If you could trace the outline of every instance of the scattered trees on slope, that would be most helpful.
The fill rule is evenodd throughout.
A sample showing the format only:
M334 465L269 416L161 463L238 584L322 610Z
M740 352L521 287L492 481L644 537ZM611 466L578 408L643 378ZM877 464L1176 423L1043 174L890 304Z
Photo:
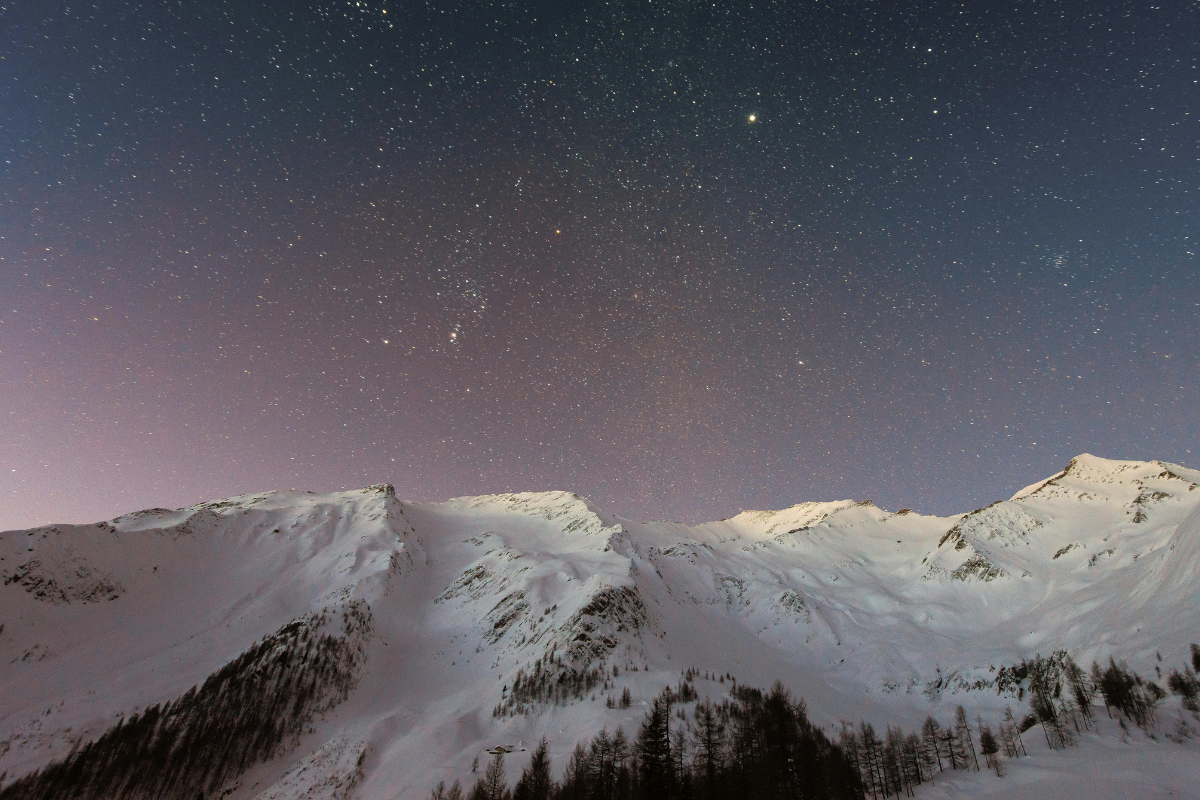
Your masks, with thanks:
M1095 681L1090 682L1066 650L1054 652L1049 658L1038 655L1015 666L1000 668L997 677L997 692L1015 691L1020 699L1029 692L1032 724L1041 723L1048 746L1052 749L1061 749L1073 743L1082 730L1091 728L1093 718L1091 708L1096 690Z
M932 715L925 720L919 733L904 733L901 728L887 727L885 736L881 739L869 723L861 722L857 729L843 722L840 738L841 747L859 773L864 793L876 800L892 796L913 796L916 786L935 780L936 775L948 770L979 770L979 764L973 736L963 706L956 707L955 726L945 729Z
M1057 651L1049 657L1036 656L1013 667L1002 668L997 674L997 689L1001 692L1015 690L1019 698L1029 691L1031 711L1030 725L1041 723L1049 747L1056 749L1070 745L1082 730L1092 728L1094 721L1092 708L1097 694L1101 697L1110 718L1114 711L1149 733L1156 727L1156 708L1168 695L1155 681L1144 679L1124 662L1117 662L1111 656L1106 668L1094 661L1089 674L1085 674L1066 651ZM1200 714L1200 683L1195 675L1200 668L1200 645L1192 644L1192 665L1182 671L1172 670L1167 679L1168 690L1180 697L1184 709ZM1007 753L1013 749L1006 738L1007 724L1001 728L1001 741Z
M1166 696L1165 692L1152 681L1145 681L1124 662L1118 664L1111 657L1109 667L1102 669L1094 662L1092 668L1092 678L1103 698L1107 709L1115 709L1144 729L1148 729L1153 726L1155 719L1154 710L1158 703Z
M1180 696L1182 704L1187 710L1194 712L1200 712L1200 682L1197 678L1197 674L1200 670L1200 645L1191 644L1191 667L1185 666L1183 673L1173 669L1168 678L1168 687L1172 693Z
M608 667L598 666L588 670L580 670L562 662L562 658L553 660L537 660L532 671L518 670L511 687L505 686L502 701L493 708L493 717L497 718L527 714L539 706L549 704L558 705L580 699L597 688L607 690L620 671L615 665L609 672Z
M1099 693L1111 715L1114 710L1148 731L1154 724L1154 709L1166 695L1153 681L1144 680L1126 665L1111 659L1105 669L1094 663L1089 676L1064 650L999 669L996 685L1000 692L1011 691L1021 700L1028 693L1031 713L1020 723L1010 707L995 726L978 719L973 731L962 706L956 707L954 725L945 728L930 715L916 734L888 725L881 736L870 723L843 724L836 744L809 721L803 701L795 700L778 681L768 692L734 684L729 697L717 703L707 699L695 704L690 717L672 706L697 699L690 669L676 688L667 687L653 702L632 745L619 728L614 736L602 729L587 746L577 745L560 782L551 780L545 739L539 746L511 796L495 794L492 766L467 795L470 800L718 800L747 797L798 798L884 798L914 795L915 788L948 770L981 770L980 759L999 776L1003 774L1001 756L1014 759L1027 754L1021 733L1040 723L1050 749L1060 749L1075 742L1081 731L1094 727L1093 705ZM1192 645L1192 666L1171 672L1167 683L1186 708L1200 714L1200 646ZM432 800L462 800L458 782L449 790L440 784ZM625 688L620 706L629 707L629 688ZM492 761L502 775L503 755Z
M0 800L142 800L194 800L209 796L256 762L268 760L295 743L313 716L343 701L355 684L372 624L370 608L358 601L342 611L342 636L322 632L331 612L308 615L267 636L178 699L132 715L64 758L21 778L0 791Z

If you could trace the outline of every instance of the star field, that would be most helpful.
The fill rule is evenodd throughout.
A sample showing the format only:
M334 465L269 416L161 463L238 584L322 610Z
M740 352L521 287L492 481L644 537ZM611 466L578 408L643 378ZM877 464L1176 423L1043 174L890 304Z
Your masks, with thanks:
M348 2L12 3L0 10L0 529L81 520L274 488L342 489L389 481L412 500L501 491L572 489L632 519L715 520L748 509L851 497L933 513L967 512L1054 472L1080 451L1115 458L1160 458L1195 466L1200 446L1200 291L1196 252L1200 206L1200 7L1195 3L890 3L868 0L770 3L594 2L579 4Z

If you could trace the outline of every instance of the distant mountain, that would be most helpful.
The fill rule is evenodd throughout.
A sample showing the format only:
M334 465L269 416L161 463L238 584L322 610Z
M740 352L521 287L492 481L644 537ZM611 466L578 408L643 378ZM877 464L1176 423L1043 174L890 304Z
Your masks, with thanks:
M270 492L169 510L154 508L92 525L54 525L0 536L0 785L87 745L123 753L112 774L152 744L171 765L148 779L169 795L190 780L203 791L231 788L230 797L421 797L436 780L466 776L473 759L501 746L519 753L546 734L558 770L576 742L604 726L635 731L649 700L690 666L699 670L696 689L718 698L736 681L765 687L778 678L804 699L819 725L863 718L915 727L929 712L949 719L956 704L992 718L1017 699L996 694L995 670L1036 654L1068 648L1082 665L1114 655L1144 672L1187 661L1189 643L1200 639L1200 472L1168 463L1113 461L1082 454L1059 473L988 507L948 518L882 510L866 500L803 504L699 525L628 522L566 491L470 497L434 504L401 502L388 484L345 493ZM606 707L628 688L632 707Z

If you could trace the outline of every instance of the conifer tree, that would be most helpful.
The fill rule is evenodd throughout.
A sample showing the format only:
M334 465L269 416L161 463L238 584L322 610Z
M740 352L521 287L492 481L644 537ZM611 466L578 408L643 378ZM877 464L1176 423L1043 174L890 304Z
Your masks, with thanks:
M1152 682L1147 683L1124 663L1118 664L1110 656L1110 665L1101 674L1098 682L1100 691L1107 705L1111 705L1143 728L1150 728L1154 722L1154 708L1164 695L1161 689Z
M688 787L690 775L687 765L687 733L683 725L679 725L671 733L671 759L674 783L680 789L680 793L684 795L688 794Z
M873 726L863 720L859 727L859 743L860 771L864 786L870 790L873 798L887 797L888 790L883 768L883 759L882 744L875 733Z
M997 776L1001 776L1001 767L997 755L1000 749L997 741L990 728L979 719L980 741L980 751L984 754L987 765L994 770Z
M1107 713L1110 719L1112 718L1111 709L1109 702L1108 696L1103 690L1102 684L1103 678L1103 673L1098 663L1094 661L1091 668L1090 678L1092 683L1100 693L1105 705Z
M695 767L700 774L704 786L716 787L717 776L724 755L725 743L724 727L715 713L711 702L705 700L698 704L693 712L696 726L693 736L693 747Z
M974 764L976 771L980 770L969 723L967 719L965 711L962 705L956 706L956 726L955 733L964 756L968 755Z
M932 774L932 769L935 764L939 772L944 770L942 759L941 731L939 723L931 716L927 716L922 728L923 743L926 763L929 767L930 774Z
M1042 725L1047 744L1052 749L1058 749L1068 744L1068 735L1056 701L1061 695L1061 684L1058 677L1054 658L1046 659L1039 654L1026 663L1031 694L1030 699L1031 708Z
M440 781L437 787L432 791L431 800L463 800L463 792L459 781L455 780L452 786L447 789L444 781Z
M932 775L927 771L923 755L923 748L921 739L916 733L909 733L904 740L904 766L907 782L912 786L920 785Z
M513 791L513 800L548 800L553 784L551 776L547 741L544 736L533 753L529 764L523 772Z
M851 724L843 720L839 736L839 744L849 765L861 779L863 775L862 766L862 760L858 738Z
M504 763L504 753L496 753L485 770L485 775L478 780L470 793L469 800L511 800L512 795L507 785Z
M587 776L594 795L606 798L610 796L615 777L613 770L612 755L612 744L606 729L602 728L598 734L593 738L588 755Z
M1190 668L1186 667L1183 673L1173 669L1169 676L1167 684L1170 690L1181 697L1181 703L1185 709L1195 712L1200 711L1200 683L1195 672Z
M999 726L998 731L999 739L1005 756L1009 758L1016 758L1020 754L1015 733L1016 724L1010 708L1006 707L1004 716Z
M582 743L577 743L564 771L560 793L561 800L584 800L587 796L589 787L588 780L588 755Z
M1022 755L1027 756L1027 751L1024 747L1023 743L1021 726L1015 719L1010 707L1006 706L1005 711L1005 719L1009 726L1011 734L1015 740L1016 744L1020 749Z
M763 700L761 708L761 721L758 726L762 732L761 765L763 781L785 796L795 796L798 777L796 773L797 752L800 735L799 723L801 716L793 706L790 693L777 681Z
M967 769L967 764L966 755L962 748L961 740L956 735L954 729L943 729L941 736L943 749L949 766L952 770Z
M889 725L886 730L883 746L883 763L885 779L885 794L894 794L897 798L903 793L912 794L905 780L905 773L903 767L903 735L902 731Z
M631 778L627 764L631 757L631 749L623 729L619 727L612 740L611 749L615 783L612 788L615 797L621 798L630 796L628 789L631 784Z
M669 692L663 692L655 701L640 729L635 747L640 767L640 782L645 796L669 800L672 795L672 769L670 749L670 703Z
M1084 671L1067 655L1065 666L1065 675L1070 686L1075 704L1084 722L1085 727L1090 729L1093 718L1092 705L1096 689L1094 683L1089 682Z

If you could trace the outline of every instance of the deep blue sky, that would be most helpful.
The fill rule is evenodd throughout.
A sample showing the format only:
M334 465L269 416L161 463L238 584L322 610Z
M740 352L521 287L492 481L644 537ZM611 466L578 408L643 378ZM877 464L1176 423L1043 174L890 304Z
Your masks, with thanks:
M0 17L0 526L86 520L269 488L341 489L388 481L413 500L509 490L572 489L627 517L699 520L813 499L861 498L938 513L971 510L1059 469L1076 453L1200 464L1200 225L1200 7L1194 2L997 3L803 2L414 3L352 0L348 2L9 3Z

